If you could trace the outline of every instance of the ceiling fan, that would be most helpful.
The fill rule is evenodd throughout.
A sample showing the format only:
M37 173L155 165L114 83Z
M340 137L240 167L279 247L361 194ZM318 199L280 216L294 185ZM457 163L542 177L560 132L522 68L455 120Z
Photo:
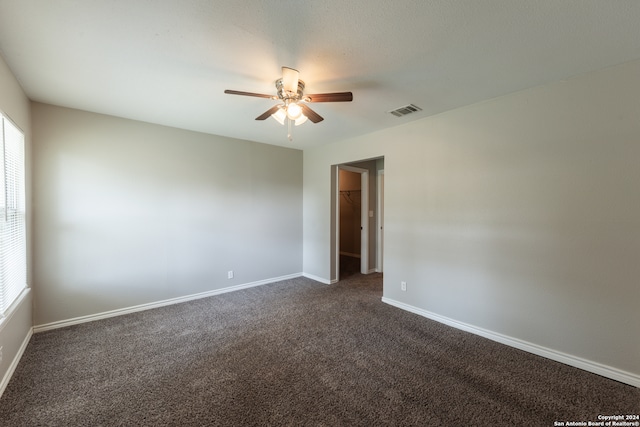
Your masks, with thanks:
M292 136L291 127L292 123L297 126L302 124L309 120L315 124L325 119L305 104L307 103L320 102L349 102L353 100L353 96L351 92L326 93L309 95L304 95L305 83L299 79L299 73L297 70L282 66L282 78L276 80L275 84L277 91L277 95L270 95L232 90L225 90L224 93L228 94L267 98L273 100L281 100L280 104L273 106L254 120L264 120L271 116L283 126L286 119L287 120L289 129L288 139L292 141Z

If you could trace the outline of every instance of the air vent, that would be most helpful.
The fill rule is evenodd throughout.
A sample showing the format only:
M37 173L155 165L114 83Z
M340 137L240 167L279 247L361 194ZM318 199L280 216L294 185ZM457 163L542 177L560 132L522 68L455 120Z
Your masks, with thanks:
M410 114L421 111L423 110L419 107L413 104L410 104L387 112L397 117L401 117Z

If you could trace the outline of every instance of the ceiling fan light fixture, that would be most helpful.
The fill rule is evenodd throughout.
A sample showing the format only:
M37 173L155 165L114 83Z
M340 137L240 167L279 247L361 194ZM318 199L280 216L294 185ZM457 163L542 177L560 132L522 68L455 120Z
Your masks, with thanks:
M288 104L286 108L286 113L288 118L295 121L296 120L302 115L302 108L297 103L293 102Z
M303 124L309 119L303 114L301 114L299 118L295 120L295 126L298 126Z
M276 112L271 115L272 117L282 125L284 125L284 121L287 117L287 114L284 107L280 107Z

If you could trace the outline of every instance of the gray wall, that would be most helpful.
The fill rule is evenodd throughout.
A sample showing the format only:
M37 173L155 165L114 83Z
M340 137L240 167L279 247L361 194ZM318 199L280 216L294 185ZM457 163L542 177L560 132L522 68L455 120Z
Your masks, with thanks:
M39 325L285 276L302 272L302 151L192 132L43 104L34 103L32 109L34 141L34 324ZM235 278L227 279L228 270L234 270Z
M31 232L29 211L31 204L31 131L30 106L29 101L19 84L2 58L0 56L0 110L7 115L25 132L26 164L26 188L27 222L28 280L31 284L31 246L30 242ZM2 360L0 364L0 394L8 380L12 363L20 351L30 333L32 324L32 292L28 291L25 296L4 319L0 319L0 347L2 347Z
M640 142L640 61L543 86L371 134L304 151L304 273L328 280L331 273L331 165L385 156L384 299L423 311L560 355L623 374L640 384L640 311L637 306L640 299L640 190ZM400 281L407 281L407 292L400 291Z

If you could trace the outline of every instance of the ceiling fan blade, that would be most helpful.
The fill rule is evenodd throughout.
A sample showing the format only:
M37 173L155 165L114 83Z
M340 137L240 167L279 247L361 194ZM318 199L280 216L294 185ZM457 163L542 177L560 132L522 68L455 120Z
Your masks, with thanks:
M353 96L352 92L340 92L338 93L329 93L306 95L304 97L307 102L350 102L353 100Z
M231 90L225 90L224 93L227 94L237 95L248 96L264 98L272 99L275 98L271 95L262 94L256 93L239 91Z
M286 92L290 92L296 94L298 90L299 73L297 70L287 67L282 66L282 73L283 77L282 78L283 88Z
M280 108L280 105L275 105L277 106L274 106L261 115L256 118L255 120L264 120L268 118Z
M323 120L324 120L324 118L318 114L309 107L306 105L300 102L300 106L304 115L310 120L314 123L317 123Z

